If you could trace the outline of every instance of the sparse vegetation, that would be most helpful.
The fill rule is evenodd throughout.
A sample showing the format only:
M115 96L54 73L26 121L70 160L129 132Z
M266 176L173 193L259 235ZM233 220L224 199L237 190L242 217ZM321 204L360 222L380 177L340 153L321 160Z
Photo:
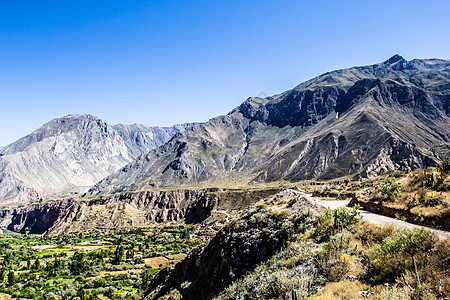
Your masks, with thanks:
M397 180L393 179L389 179L380 183L379 187L379 191L381 195L382 200L387 201L392 201L399 194L402 189L401 185Z
M362 222L357 205L353 208L326 209L320 215L311 211L301 212L292 211L298 198L272 196L256 204L231 221L226 228L230 256L229 285L218 295L217 299L328 299L355 299L368 295L374 299L428 299L449 297L450 283L450 241L437 241L436 236L425 230L399 230L390 224L382 227ZM150 289L152 281L161 268L172 265L183 258L195 246L206 243L221 227L206 221L203 225L207 230L179 225L118 231L82 233L51 237L6 233L0 237L0 291L16 298L69 299L137 299L155 291ZM383 195L378 201L385 205L398 205L403 201L411 212L419 208L437 209L445 204L446 195L432 189L434 185L428 185L430 174L437 178L444 172L438 169L408 173L391 172L379 178L364 181L346 182L341 186L335 185L330 191L340 191L341 195L364 192L370 197ZM238 268L255 256L251 251L274 249L259 243L277 243L277 250L258 260L244 272ZM194 283L185 280L179 287L169 289L161 299L180 299L185 291Z
M410 229L399 230L391 225L381 227L359 221L359 216L354 209L327 210L318 218L316 223L278 253L243 277L235 281L219 295L216 299L355 299L369 296L374 299L428 299L448 297L450 278L450 241L439 242L431 232L422 229L408 230ZM326 288L318 292L320 286ZM339 223L346 225L334 226ZM345 223L341 220L351 220Z
M449 221L450 217L450 174L447 173L448 165L448 161L444 160L437 168L430 168L426 170L419 170L407 173L402 171L391 171L379 177L363 180L359 186L359 190L355 191L354 203L359 203L364 209L372 212L384 214L388 216L404 220L409 222L446 230L450 230L450 225Z

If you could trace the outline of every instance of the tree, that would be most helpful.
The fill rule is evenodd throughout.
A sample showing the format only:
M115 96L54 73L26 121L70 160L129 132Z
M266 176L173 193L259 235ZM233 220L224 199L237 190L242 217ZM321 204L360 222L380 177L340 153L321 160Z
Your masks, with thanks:
M36 258L36 259L33 266L33 270L39 271L40 269L40 262L38 258Z
M83 252L75 252L73 256L69 265L69 269L73 275L78 275L84 273L85 273L91 270L91 268L88 262L87 260L86 262L85 256Z
M126 253L126 258L128 259L132 259L134 257L134 253L133 249L129 249Z
M146 292L147 294L147 291L153 278L153 273L152 275L151 269L144 269L144 270L141 275L141 282L140 289Z
M190 237L190 232L189 228L183 228L181 232L181 239L189 239Z
M7 279L9 287L10 286L14 285L16 281L16 279L15 275L13 271L10 271L8 274Z
M120 264L120 261L121 263L125 251L123 246L122 245L118 245L114 253L113 264Z
M10 263L11 259L11 253L7 253L4 258L4 264L6 265Z

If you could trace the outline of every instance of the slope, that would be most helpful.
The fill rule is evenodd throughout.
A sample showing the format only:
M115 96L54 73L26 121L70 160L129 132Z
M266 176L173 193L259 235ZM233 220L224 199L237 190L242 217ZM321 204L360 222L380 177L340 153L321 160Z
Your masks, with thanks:
M165 145L148 153L97 184L89 193L108 193L118 188L139 189L176 185L231 185L243 185L281 180L327 179L347 176L364 177L377 175L387 170L398 169L412 170L433 165L438 158L432 149L439 144L444 149L450 149L449 105L450 101L450 61L436 59L407 61L397 55L386 61L376 65L339 70L324 74L279 95L265 98L250 98L227 115L212 119L205 124L194 126L173 138Z
M5 202L35 200L42 197L46 194L70 193L84 191L95 183L132 161L140 155L165 142L176 132L183 129L189 125L181 125L171 128L153 128L142 125L121 125L111 126L94 115L69 115L65 117L52 120L29 135L7 146L0 150L0 201Z

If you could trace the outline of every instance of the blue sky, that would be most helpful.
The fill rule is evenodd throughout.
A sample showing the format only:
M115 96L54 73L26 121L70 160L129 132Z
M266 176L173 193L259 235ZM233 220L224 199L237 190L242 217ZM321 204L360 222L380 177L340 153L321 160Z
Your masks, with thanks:
M450 58L450 1L374 1L315 1L219 1L99 1L44 1L0 0L0 145L5 145L31 132L51 119L69 114L95 114L110 124L131 123L165 126L184 122L205 121L215 116L227 113L250 96L255 96L263 92L268 95L279 93L322 73L336 69L382 62L397 53L408 59L419 58Z

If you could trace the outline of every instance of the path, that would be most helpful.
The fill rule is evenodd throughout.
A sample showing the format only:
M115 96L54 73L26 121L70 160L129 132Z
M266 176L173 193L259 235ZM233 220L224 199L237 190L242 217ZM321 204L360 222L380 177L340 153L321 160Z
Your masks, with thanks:
M395 225L396 227L401 228L407 228L411 229L416 228L424 228L429 230L437 234L440 239L445 239L450 238L450 232L446 231L439 230L423 226L413 224L393 218L369 212L362 210L360 210L361 215L365 221L375 224L379 225L383 225L391 223ZM316 202L321 205L327 208L331 209L335 209L339 207L346 206L349 201L344 201L330 200L332 201L319 200L318 201L316 197Z
M230 215L226 210L212 210L213 213L218 213L225 214L227 218L226 217L226 222L228 222L231 216Z

